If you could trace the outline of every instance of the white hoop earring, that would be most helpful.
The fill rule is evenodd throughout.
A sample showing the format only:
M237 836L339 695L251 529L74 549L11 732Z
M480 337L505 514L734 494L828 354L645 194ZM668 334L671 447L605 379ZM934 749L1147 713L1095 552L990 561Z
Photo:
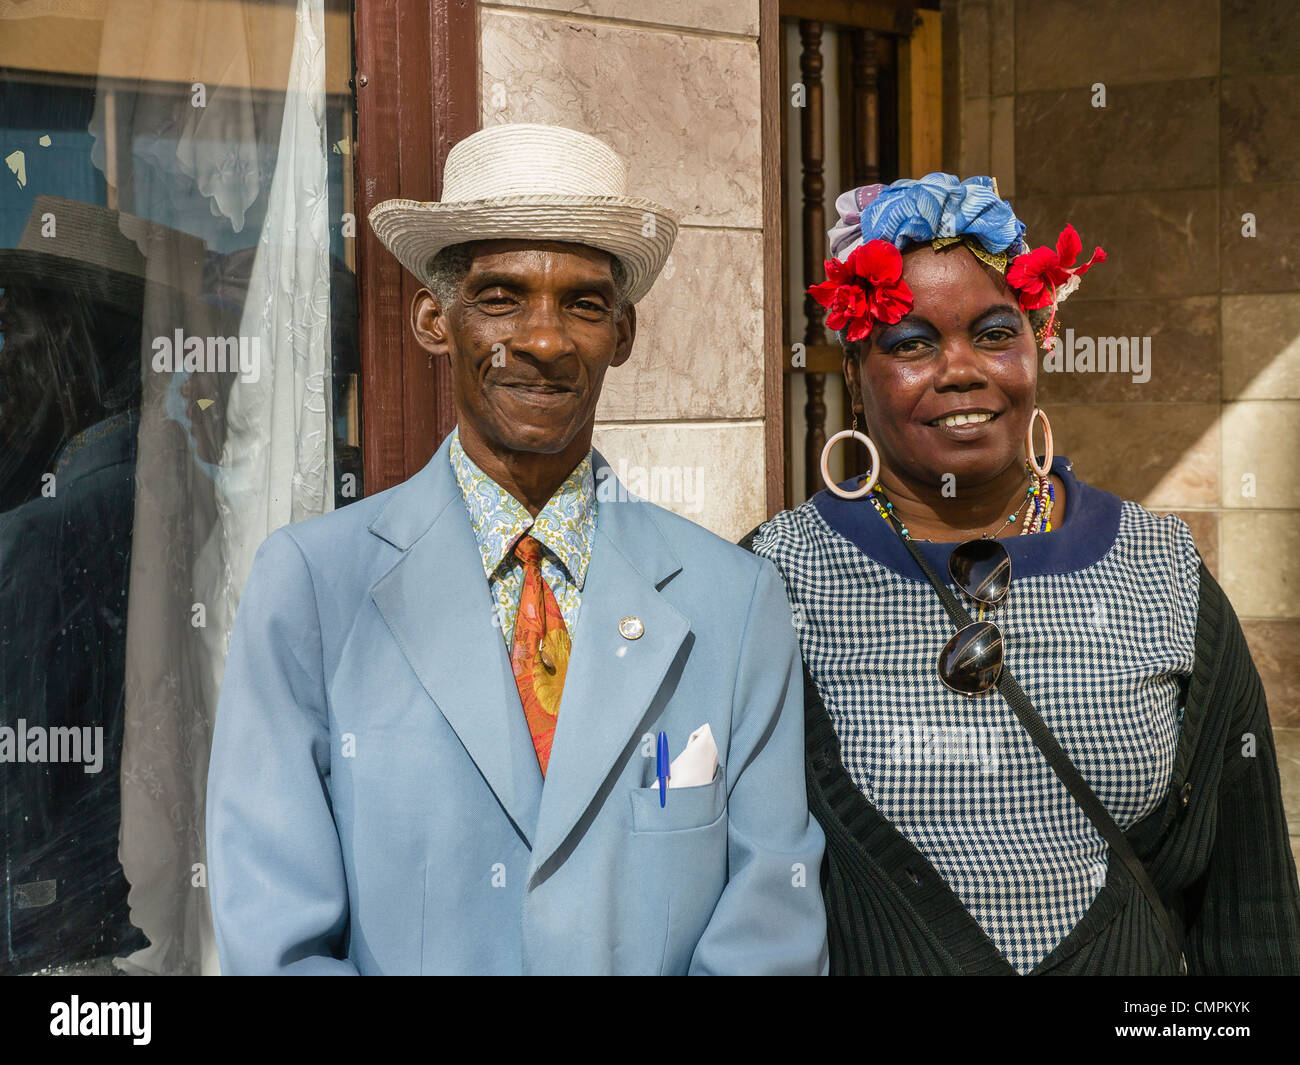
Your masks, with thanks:
M1053 437L1049 421L1044 411L1036 407L1033 412L1027 431L1025 443L1028 463L1036 476L1040 477L1046 477L1050 471L1054 457ZM1045 460L1041 465L1037 462L1033 442L1033 434L1036 420L1041 420L1044 432L1045 450Z
M871 492L877 480L880 464L879 454L874 444L867 435L854 429L846 429L838 432L828 439L821 454L821 473L828 489L834 494L845 499L861 499ZM871 456L871 469L865 481L860 488L854 491L845 491L832 479L829 469L829 456L832 448L839 440L850 437L856 439L866 446Z

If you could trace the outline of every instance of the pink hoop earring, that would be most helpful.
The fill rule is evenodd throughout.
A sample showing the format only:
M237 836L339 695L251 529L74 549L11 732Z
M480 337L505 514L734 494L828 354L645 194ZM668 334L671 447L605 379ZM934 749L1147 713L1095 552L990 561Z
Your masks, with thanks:
M1039 477L1046 477L1050 471L1054 457L1053 437L1049 421L1044 411L1036 407L1033 412L1026 434L1025 445L1027 459L1032 471ZM1034 426L1036 420L1041 420L1044 432L1045 450L1045 460L1040 465L1036 458L1033 441Z
M879 455L875 445L867 435L853 428L839 431L827 440L822 452L820 465L823 478L828 490L841 498L852 500L864 498L873 489L877 479L880 463ZM843 490L832 478L829 469L829 457L832 447L839 441L851 437L864 444L871 456L871 469L865 481L859 489L852 491ZM856 426L856 415L854 421Z

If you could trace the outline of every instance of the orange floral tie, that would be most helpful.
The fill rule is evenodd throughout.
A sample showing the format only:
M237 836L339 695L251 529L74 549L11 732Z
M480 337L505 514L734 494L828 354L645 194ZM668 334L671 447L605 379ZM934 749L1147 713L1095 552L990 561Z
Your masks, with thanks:
M525 575L514 629L511 663L542 774L546 775L571 646L571 639L553 592L541 574L541 543L533 537L524 534L515 544L514 553L524 565Z

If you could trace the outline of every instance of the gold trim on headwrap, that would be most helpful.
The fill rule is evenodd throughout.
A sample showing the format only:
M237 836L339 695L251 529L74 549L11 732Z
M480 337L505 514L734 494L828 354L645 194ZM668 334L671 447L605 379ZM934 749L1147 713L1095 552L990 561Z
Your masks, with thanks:
M988 252L978 240L963 235L934 238L931 242L933 250L938 251L957 243L963 243L969 251L979 259L1005 275L1009 264L1008 256L1005 251L994 254Z

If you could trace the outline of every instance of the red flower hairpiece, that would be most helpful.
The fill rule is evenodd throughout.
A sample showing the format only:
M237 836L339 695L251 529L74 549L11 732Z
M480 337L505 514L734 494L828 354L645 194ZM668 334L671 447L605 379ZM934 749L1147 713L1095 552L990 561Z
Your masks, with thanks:
M1100 246L1096 247L1091 258L1080 266L1074 265L1082 249L1081 239L1071 224L1066 224L1057 241L1056 248L1043 246L1016 257L1007 272L1007 283L1016 293L1021 310L1030 311L1052 305L1053 310L1045 329L1045 335L1050 337L1055 317L1055 304L1063 300L1078 287L1080 277L1095 264L1106 262L1106 253Z
M889 241L874 239L855 248L844 263L837 259L824 260L827 281L810 287L807 291L817 303L828 310L826 326L837 331L847 328L847 341L854 342L867 338L876 323L895 324L912 309L913 295L908 285L901 280L902 260L899 250Z

